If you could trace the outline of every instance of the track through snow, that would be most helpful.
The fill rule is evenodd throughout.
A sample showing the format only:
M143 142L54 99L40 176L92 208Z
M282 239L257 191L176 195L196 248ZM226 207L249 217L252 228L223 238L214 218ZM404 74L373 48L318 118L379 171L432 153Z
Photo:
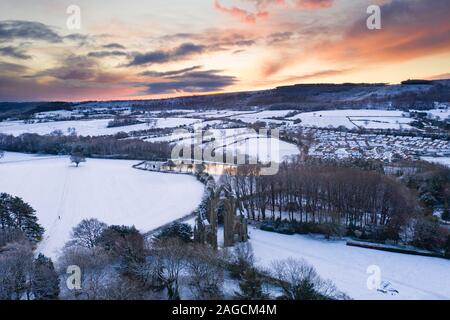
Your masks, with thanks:
M28 155L8 153L0 162L0 191L21 197L35 209L40 223L46 230L43 241L39 244L39 251L54 258L70 237L71 230L83 219L96 218L109 224L134 225L143 233L190 214L202 200L204 186L191 176L150 172L138 170L131 168L137 161L90 159L78 168L70 164L68 157L54 157L46 158Z

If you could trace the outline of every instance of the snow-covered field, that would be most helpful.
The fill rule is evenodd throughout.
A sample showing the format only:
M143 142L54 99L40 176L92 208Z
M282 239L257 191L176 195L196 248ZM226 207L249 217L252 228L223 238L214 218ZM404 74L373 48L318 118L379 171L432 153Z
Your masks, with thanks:
M449 167L450 167L450 157L422 157L422 160L429 162L434 163L445 165Z
M129 132L143 130L147 130L153 128L172 128L185 125L191 125L199 121L198 119L186 118L161 118L156 120L156 124L151 124L150 126L146 123L120 127L108 128L108 124L112 119L87 120L71 121L64 121L46 122L27 124L22 121L8 121L0 122L0 133L9 134L16 136L26 133L34 133L42 135L49 134L59 129L65 135L69 134L74 128L77 135L86 136L90 136L113 135L119 132Z
M348 117L352 122L359 127L362 127L368 129L393 129L397 130L402 129L411 129L410 123L414 120L410 118L396 117Z
M257 262L260 266L269 267L272 261L288 258L303 258L315 267L322 278L332 280L339 290L344 292L354 299L450 299L450 260L439 258L417 256L346 246L345 241L328 241L312 236L295 235L291 236L272 233L250 228L249 233ZM368 290L367 281L370 274L366 272L369 266L379 266L381 273L381 282L390 283L389 288L399 291L397 295L384 294L375 290Z
M109 224L134 225L143 233L175 220L191 213L200 202L203 194L203 185L190 176L142 171L131 168L136 161L90 159L78 168L70 164L68 157L41 157L21 154L8 153L0 162L0 192L5 192L21 197L36 209L39 222L46 229L45 238L38 249L45 254L54 257L70 236L71 229L83 219L94 217Z
M253 159L257 159L262 162L266 163L272 161L280 163L287 159L300 154L298 147L296 145L282 141L271 136L264 136L253 130L245 128L237 129L211 129L206 131L191 133L183 131L160 137L146 138L145 141L154 142L158 142L162 141L169 142L174 142L177 144L194 145L202 141L202 147L207 151L214 151L220 158L224 153L247 155Z
M411 122L411 119L405 116L402 111L376 110L369 110L363 109L359 110L335 110L311 112L302 113L288 119L295 120L299 119L302 121L301 125L307 127L336 127L343 126L349 129L354 129L359 126L374 129L385 129L390 128L399 129L401 123L404 128L409 128L407 123Z
M450 108L447 108L443 109L434 109L423 111L419 110L415 110L413 111L422 112L426 112L430 117L441 120L441 121L443 120L450 119Z
M205 118L217 118L228 117L240 114L254 113L254 111L248 111L228 110L217 110L215 111L210 111L198 112L192 113L196 115L194 116Z
M279 163L291 157L299 155L300 153L299 149L293 144L289 143L273 138L260 137L258 138L236 138L236 142L229 145L224 148L220 148L215 150L223 153L230 152L234 155L240 154L243 155L247 155L253 159L257 159L262 163L275 162Z
M230 119L238 119L246 123L254 123L258 121L269 123L278 124L287 123L285 122L290 122L289 120L283 121L285 120L271 119L274 118L282 118L286 117L289 113L293 112L295 110L276 110L272 111L270 110L266 110L268 111L264 111L256 113L252 113L230 117Z

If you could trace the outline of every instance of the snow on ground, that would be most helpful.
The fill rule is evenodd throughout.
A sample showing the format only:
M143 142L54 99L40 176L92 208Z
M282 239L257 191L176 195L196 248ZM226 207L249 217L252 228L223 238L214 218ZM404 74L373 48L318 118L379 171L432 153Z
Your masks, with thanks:
M199 141L205 141L202 145L206 149L212 152L214 149L217 156L222 156L225 152L229 152L235 155L239 154L244 155L248 155L250 158L257 159L262 162L267 163L272 161L280 163L285 160L293 156L299 155L300 151L296 145L282 141L273 137L264 136L253 130L245 128L239 128L237 129L213 129L193 134L186 132L178 133L166 136L153 138L147 138L146 141L173 141L178 140L176 144L195 144ZM205 152L209 155L208 151Z
M450 299L450 260L439 258L426 257L380 251L347 246L345 241L327 241L322 238L312 236L298 235L291 236L272 233L250 228L249 233L257 262L260 266L267 267L275 260L285 259L290 257L299 259L303 258L315 267L322 278L332 280L339 290L344 292L354 299L368 299L372 300L385 299ZM381 281L391 283L390 288L397 290L400 294L396 295L386 294L367 288L367 279L372 274L367 273L367 268L374 265L380 267L381 273Z
M0 161L0 192L5 192L21 197L35 209L40 223L46 230L45 237L38 249L45 254L54 257L69 238L72 228L85 218L96 218L109 224L134 225L143 232L151 230L189 214L194 210L201 201L204 187L191 176L140 171L132 168L136 161L90 159L78 168L70 164L68 157L55 157L45 158L36 156L7 153Z
M289 158L300 154L298 147L293 144L289 143L273 138L260 137L258 138L237 138L236 142L228 145L224 148L219 148L215 150L221 152L221 151L226 152L230 151L235 155L240 154L247 155L251 158L256 159L263 163L274 162L280 163Z
M180 126L188 126L201 121L197 119L187 118L182 118L174 117L172 118L162 118L158 119L155 128L174 128Z
M184 118L162 118L157 120L156 124L150 126L146 123L120 127L108 128L108 124L112 119L89 120L69 121L65 121L47 122L27 124L22 121L10 121L0 122L0 133L9 134L16 136L26 133L34 133L42 135L49 134L57 130L61 130L63 134L68 134L71 132L68 130L74 128L77 134L83 136L90 136L113 135L119 132L129 132L143 130L147 130L151 128L173 128L179 126L192 124L199 121L198 119Z
M410 118L394 117L350 117L350 120L359 127L363 127L367 129L393 129L397 130L402 129L412 129L412 126L408 125L414 120Z
M445 165L449 167L450 167L450 157L422 157L421 159L428 162L440 164Z
M112 135L119 132L130 132L132 131L149 129L148 124L140 124L123 127L107 128L108 123L113 119L100 119L102 120L68 121L47 122L27 124L21 121L16 121L0 122L0 133L9 134L16 136L26 133L34 133L42 135L49 134L57 130L61 130L64 135L70 134L69 128L74 128L78 135L88 136Z
M81 114L77 114L71 111L67 110L56 110L58 111L53 111L43 112L35 114L35 118L39 119L52 118L62 118L76 117L80 117L84 116Z
M196 117L213 118L217 118L228 117L236 115L243 114L254 113L254 111L249 111L229 110L216 110L212 111L211 110L207 111L201 112L196 112L194 113Z
M273 123L276 124L280 124L287 121L282 120L278 120L272 119L270 119L275 117L282 118L283 118L290 113L294 111L295 110L276 110L272 111L270 110L266 110L268 111L264 111L256 113L251 113L235 116L230 117L230 119L237 119L247 123L254 123L258 121L265 122Z
M358 127L351 121L363 120L358 125L366 126L364 120L369 119L368 124L370 124L371 128L384 128L385 124L381 123L388 121L397 125L396 121L407 123L407 120L402 111L376 110L371 110L361 109L359 110L336 110L322 111L302 113L288 119L291 120L302 120L301 126L312 127L336 127L343 126L349 129L354 129ZM379 121L381 122L374 122Z
M434 109L432 110L427 110L426 112L433 117L439 119L439 120L443 120L450 119L450 109Z

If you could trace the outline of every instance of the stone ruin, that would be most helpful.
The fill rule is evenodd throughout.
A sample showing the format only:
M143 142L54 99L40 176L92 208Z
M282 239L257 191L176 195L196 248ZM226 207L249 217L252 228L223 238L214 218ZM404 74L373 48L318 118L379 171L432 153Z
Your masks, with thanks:
M214 185L209 187L209 193L208 197L204 203L204 206L198 213L196 224L194 228L194 238L196 242L209 244L216 249L218 248L218 239L219 209L222 204L223 206L224 238L224 247L230 247L237 243L248 241L248 232L247 221L242 214L236 214L239 207L239 202L235 195L232 191L230 186L224 185L217 188Z

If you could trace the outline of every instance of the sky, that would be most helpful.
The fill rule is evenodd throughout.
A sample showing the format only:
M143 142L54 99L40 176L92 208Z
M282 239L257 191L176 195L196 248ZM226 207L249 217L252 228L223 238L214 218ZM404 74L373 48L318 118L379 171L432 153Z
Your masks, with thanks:
M143 99L265 89L300 83L321 83L372 82L395 83L414 78L435 79L450 78L450 0L146 0L1 0L0 5L0 101L56 101L115 100ZM381 10L381 29L369 30L366 22L370 15L366 12L370 5L378 5ZM67 9L74 5L80 9L80 15Z

